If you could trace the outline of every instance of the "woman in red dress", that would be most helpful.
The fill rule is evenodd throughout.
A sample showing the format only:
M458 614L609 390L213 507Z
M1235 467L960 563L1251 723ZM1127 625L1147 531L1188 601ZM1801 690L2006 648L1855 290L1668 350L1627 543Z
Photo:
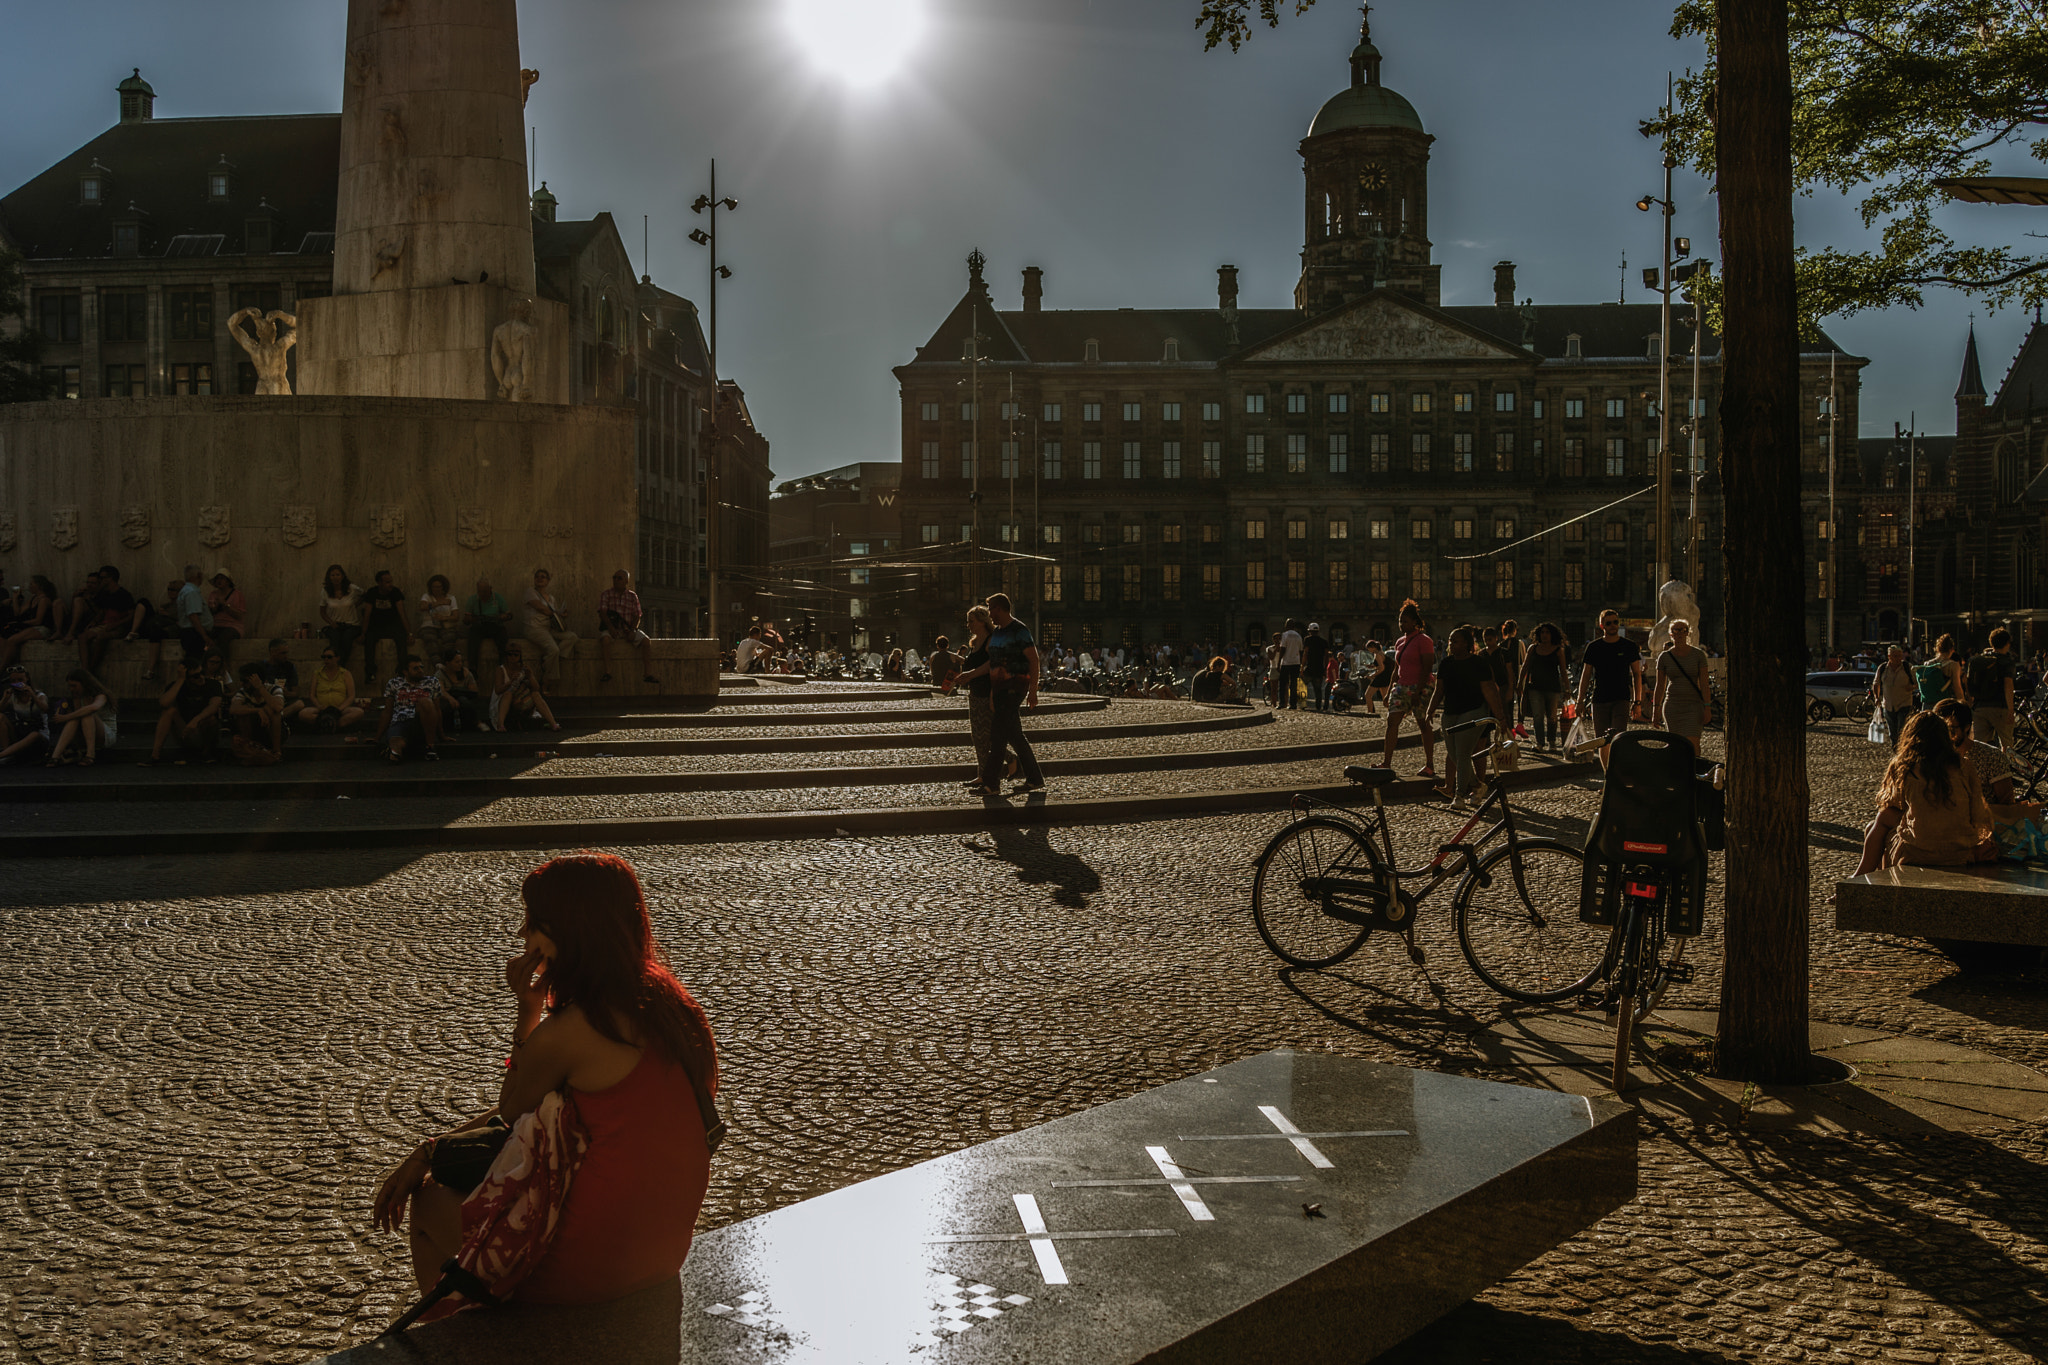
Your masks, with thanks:
M524 952L507 965L506 978L517 1003L512 1047L497 1109L465 1126L474 1129L495 1114L511 1124L564 1085L589 1135L589 1146L574 1175L552 1245L515 1293L522 1303L582 1304L612 1300L676 1275L685 1260L708 1183L709 1151L692 1076L716 1094L716 1049L703 1009L657 958L644 896L632 865L612 855L582 854L553 860L529 874L522 887ZM464 1191L447 1189L428 1178L431 1140L388 1175L375 1200L375 1226L395 1232L409 1209L413 1262L423 1292L465 1241Z

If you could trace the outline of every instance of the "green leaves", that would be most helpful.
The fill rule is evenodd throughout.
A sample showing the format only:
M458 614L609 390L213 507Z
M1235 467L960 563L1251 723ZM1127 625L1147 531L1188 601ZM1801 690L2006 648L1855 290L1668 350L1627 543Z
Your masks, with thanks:
M1269 28L1276 28L1280 20L1280 10L1287 0L1202 0L1196 26L1204 30L1206 51L1227 44L1234 53L1251 35L1252 23L1261 21ZM1312 7L1316 0L1293 0L1293 12L1298 16Z
M37 366L42 342L23 306L23 279L19 254L0 243L0 319L22 319L19 331L0 325L0 403L42 400L49 395Z

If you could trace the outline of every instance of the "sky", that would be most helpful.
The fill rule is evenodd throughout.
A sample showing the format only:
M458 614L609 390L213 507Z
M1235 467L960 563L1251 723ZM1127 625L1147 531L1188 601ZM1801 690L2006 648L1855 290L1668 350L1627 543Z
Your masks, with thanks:
M781 480L861 460L899 459L899 398L894 376L963 293L968 252L981 249L998 306L1018 308L1022 267L1044 268L1046 308L1208 307L1218 264L1238 265L1244 307L1290 307L1303 234L1299 142L1320 103L1346 86L1357 8L1327 0L1235 53L1203 50L1194 0L527 0L520 8L523 63L542 72L527 109L539 142L535 168L570 219L612 212L630 252L660 284L708 304L706 253L686 240L711 163L740 208L721 223L720 371L743 384ZM1387 0L1373 12L1385 83L1410 99L1433 135L1430 220L1447 304L1490 302L1494 261L1515 260L1520 292L1542 304L1644 298L1639 270L1660 256L1660 223L1634 200L1659 188L1658 150L1635 127L1661 103L1666 71L1701 64L1702 50L1670 39L1668 8L1641 0ZM10 41L0 52L0 189L20 184L115 121L114 83L138 65L157 91L158 117L327 111L340 108L345 0L209 0L202 6L133 0L54 5L0 0ZM1829 320L1828 332L1865 358L1861 434L1885 435L1915 412L1922 431L1953 431L1953 393L1973 307L1988 386L1995 389L2030 319L1933 293L1927 306ZM1851 202L1830 192L1795 205L1802 243L1851 245L1867 240ZM1943 219L1966 241L2043 229L2039 209L1954 205ZM1678 172L1675 231L1715 260L1715 203L1700 177ZM887 76L852 84L835 71L871 44L894 53Z

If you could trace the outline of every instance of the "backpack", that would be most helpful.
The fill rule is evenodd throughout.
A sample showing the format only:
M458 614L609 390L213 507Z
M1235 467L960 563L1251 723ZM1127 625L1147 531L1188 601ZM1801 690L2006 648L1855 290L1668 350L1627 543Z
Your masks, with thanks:
M1920 709L1929 709L1937 702L1945 698L1948 687L1945 661L1937 660L1922 664L1912 669Z

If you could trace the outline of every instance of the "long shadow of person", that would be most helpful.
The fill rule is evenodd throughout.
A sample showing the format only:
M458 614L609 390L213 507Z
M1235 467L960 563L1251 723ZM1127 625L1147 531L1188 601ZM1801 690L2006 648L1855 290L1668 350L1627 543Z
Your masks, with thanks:
M1088 896L1102 888L1101 875L1081 857L1053 849L1046 826L997 827L987 835L963 841L970 850L1016 866L1020 883L1028 885L1051 885L1055 903L1068 908L1086 908Z

